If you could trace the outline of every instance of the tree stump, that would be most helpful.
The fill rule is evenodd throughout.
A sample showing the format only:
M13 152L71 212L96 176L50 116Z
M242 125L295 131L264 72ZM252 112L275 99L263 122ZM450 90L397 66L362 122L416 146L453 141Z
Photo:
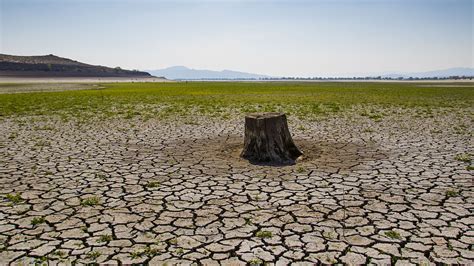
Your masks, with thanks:
M241 154L242 157L252 162L260 163L283 164L294 164L296 160L302 153L296 146L293 141L289 131L286 116L284 113L257 113L253 114L250 114L245 117L245 131L244 148Z

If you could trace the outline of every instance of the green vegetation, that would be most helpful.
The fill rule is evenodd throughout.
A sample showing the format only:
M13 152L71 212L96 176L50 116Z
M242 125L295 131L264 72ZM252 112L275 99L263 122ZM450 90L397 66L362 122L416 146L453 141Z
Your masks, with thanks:
M131 252L130 254L130 258L134 259L139 258L143 256L150 256L152 257L157 255L158 253L159 255L159 250L156 248L152 248L149 246L148 246L143 250L136 250Z
M402 238L400 234L398 232L392 231L389 231L385 232L385 235L390 238L395 239L400 239Z
M252 225L252 221L250 217L244 217L245 225Z
M45 223L46 221L44 217L34 217L31 221L31 223L34 227L35 226L39 224Z
M37 147L41 147L50 146L50 143L48 141L40 140L36 142L35 145Z
M144 251L144 254L148 256L154 256L158 254L159 254L159 249L157 248L152 248L149 246L147 246Z
M381 121L383 117L383 115L378 113L377 114L375 110L370 111L372 112L364 112L359 115L366 117L367 117L377 122Z
M107 176L105 174L101 173L97 173L96 172L95 177L98 178L105 180L107 179Z
M396 256L391 256L391 265L395 265L398 260L400 260L400 257Z
M271 238L272 236L272 232L268 231L260 231L256 232L255 236L261 238Z
M82 200L81 201L81 205L84 206L92 206L99 205L100 203L100 198L97 196L93 196L91 197L86 198Z
M452 251L454 250L454 248L450 242L448 242L447 245L448 249Z
M171 238L173 239L169 239L168 242L168 243L172 245L176 245L178 241L177 238Z
M455 156L455 160L461 161L464 162L470 163L472 159L471 158L470 154L459 154Z
M153 181L149 182L148 182L146 186L148 188L155 188L160 186L159 182Z
M58 250L56 251L55 251L51 254L54 256L60 257L61 258L66 256L66 253L64 251Z
M306 171L306 169L304 167L300 166L296 169L297 171L297 173L302 173Z
M105 234L107 235L101 235L97 241L97 242L101 243L102 242L108 242L112 240L113 239L111 235Z
M48 258L44 256L40 256L42 257L35 258L33 262L35 266L44 266L48 265Z
M15 193L17 194L7 194L5 197L6 199L15 204L22 202L24 200L21 197L20 193Z
M9 141L10 140L12 140L18 137L18 133L16 132L14 132L12 133L8 136Z
M455 197L459 195L459 192L454 190L449 190L447 191L446 192L446 197Z
M255 266L259 265L263 265L263 261L262 260L258 258L255 258L253 259L248 262L249 264L250 265Z
M130 254L130 258L132 259L136 259L141 257L143 253L142 251L138 250L136 251L132 251Z
M166 118L178 116L201 115L225 118L231 114L240 115L244 113L264 111L281 111L303 118L311 118L329 115L354 106L371 106L370 110L363 114L378 122L383 116L380 108L393 106L402 107L420 107L428 110L422 114L430 113L433 107L469 107L474 105L474 87L467 83L462 87L431 87L414 83L314 82L190 82L186 83L178 82L176 83L126 83L102 84L103 90L87 90L9 94L0 94L0 117L7 117L21 115L57 115L64 119L73 118L87 119L92 116L98 119L111 118L133 118L138 117L145 120L153 117Z
M8 243L2 240L0 240L0 252L3 251L5 251L7 249L8 245Z
M177 248L179 249L176 249L175 253L178 255L182 255L184 252L185 251L181 248Z
M101 253L98 251L92 251L94 252L90 252L85 256L89 259L95 260L96 259L99 257L100 257Z

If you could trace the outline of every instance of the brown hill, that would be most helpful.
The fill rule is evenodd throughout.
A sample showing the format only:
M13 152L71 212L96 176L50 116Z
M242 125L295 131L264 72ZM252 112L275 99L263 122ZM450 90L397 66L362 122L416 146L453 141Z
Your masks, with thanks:
M40 77L151 77L150 73L133 70L126 70L119 68L113 68L102 66L91 65L83 63L66 58L59 57L51 54L42 56L19 56L0 54L0 76L16 76L25 77L29 76Z

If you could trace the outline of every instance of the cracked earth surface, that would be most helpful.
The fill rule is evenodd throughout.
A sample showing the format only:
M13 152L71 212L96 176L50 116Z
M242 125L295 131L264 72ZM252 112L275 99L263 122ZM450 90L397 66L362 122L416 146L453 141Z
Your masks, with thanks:
M443 263L471 264L474 259L474 197L472 170L468 170L469 163L454 159L458 155L473 153L472 118L446 113L432 118L398 116L388 117L378 123L366 118L338 117L314 122L293 120L290 126L295 142L306 155L297 165L281 167L253 165L237 157L242 144L243 123L241 119L226 121L200 121L195 124L124 121L109 121L83 126L54 121L20 122L7 118L0 123L0 258L1 264L30 264L36 262L47 262L51 265L77 263L147 263L154 265L166 263L199 264L251 264L272 263L283 265L293 262L366 264ZM460 123L465 127L464 132L453 132Z

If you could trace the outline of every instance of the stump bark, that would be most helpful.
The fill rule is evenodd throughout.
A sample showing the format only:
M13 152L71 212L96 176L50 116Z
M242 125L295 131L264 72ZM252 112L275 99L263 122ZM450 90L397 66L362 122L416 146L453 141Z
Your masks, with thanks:
M290 133L288 127L286 116L284 113L257 113L253 114L250 114L245 117L245 131L244 148L241 154L242 157L252 162L262 163L283 164L293 164L302 153L296 146L293 141Z

